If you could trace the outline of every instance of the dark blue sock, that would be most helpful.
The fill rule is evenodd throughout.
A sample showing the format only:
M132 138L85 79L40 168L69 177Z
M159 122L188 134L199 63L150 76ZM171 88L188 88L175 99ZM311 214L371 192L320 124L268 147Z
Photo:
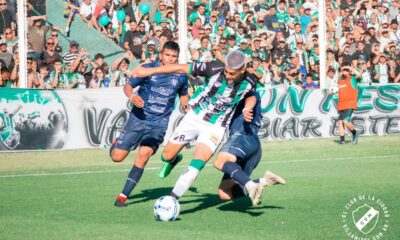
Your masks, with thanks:
M123 194L128 197L129 195L132 191L139 181L143 173L143 171L144 169L134 166L131 170L129 174L126 182L124 187L122 191Z
M249 176L247 176L238 164L234 162L227 162L223 165L222 170L223 172L227 174L234 180L242 186L245 186L246 183L250 181L250 180Z

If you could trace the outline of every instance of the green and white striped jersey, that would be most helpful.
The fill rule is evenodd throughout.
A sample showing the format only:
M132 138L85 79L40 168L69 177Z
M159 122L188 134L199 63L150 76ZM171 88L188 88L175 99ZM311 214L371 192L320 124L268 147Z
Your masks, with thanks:
M190 100L189 104L191 108L202 120L225 127L229 125L235 109L240 100L242 100L249 91L255 90L257 81L255 76L246 72L240 80L234 83L227 83L224 73L225 64L215 61L210 62L196 62L190 65L190 74L194 76L201 76L205 77L205 84L197 89L197 90Z
M287 23L289 20L289 15L285 7L284 11L283 9L282 11L278 8L277 7L276 12L275 16L279 19L277 20L282 23Z

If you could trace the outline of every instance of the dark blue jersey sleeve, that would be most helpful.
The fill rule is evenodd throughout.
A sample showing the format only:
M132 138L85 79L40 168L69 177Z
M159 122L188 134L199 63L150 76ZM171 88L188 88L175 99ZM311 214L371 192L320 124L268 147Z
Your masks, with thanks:
M258 80L255 76L256 75L250 74L247 72L245 72L244 78L250 85L251 83L252 91L255 91L256 89L256 87Z
M147 78L148 77L143 78L137 77L130 77L127 83L131 85L134 88L142 84L142 82L146 80Z
M180 82L181 82L181 86L178 91L179 96L184 96L188 94L188 78L186 74L182 74L179 78Z
M131 85L133 88L138 86L142 84L144 81L148 79L148 77L143 77L145 78L139 77L130 77L127 83ZM142 65L142 67L147 68L151 68L159 66L159 62L157 61Z
M258 94L257 94L255 90L252 90L248 92L245 96L243 100L245 100L247 98L252 96L256 96L257 100L260 98Z

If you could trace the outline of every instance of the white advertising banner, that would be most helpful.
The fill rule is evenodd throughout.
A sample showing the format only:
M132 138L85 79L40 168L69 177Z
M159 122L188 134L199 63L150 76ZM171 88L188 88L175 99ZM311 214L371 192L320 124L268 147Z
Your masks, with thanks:
M118 136L129 116L131 105L123 92L122 88L108 88L110 89L64 90L54 91L18 89L0 89L0 150L74 149L107 147ZM328 94L323 90L314 90L306 91L292 87L287 88L278 87L258 90L262 100L263 123L259 132L260 139L271 140L298 139L338 136L336 107L337 96ZM383 86L359 86L359 99L357 111L353 114L352 122L363 135L400 134L400 85L385 85ZM169 136L182 118L183 114L179 107L175 107L165 139Z

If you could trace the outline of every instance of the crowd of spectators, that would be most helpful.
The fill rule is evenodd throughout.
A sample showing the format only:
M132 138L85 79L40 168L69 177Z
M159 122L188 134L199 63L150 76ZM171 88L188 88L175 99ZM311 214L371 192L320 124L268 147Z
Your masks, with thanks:
M160 0L156 1L136 0L65 0L64 16L66 23L62 28L45 24L47 15L29 15L28 46L28 88L98 88L124 85L128 76L129 63L135 60L146 63L156 60L163 43L169 40L178 41L178 0ZM318 31L318 0L187 0L188 27L187 35L189 44L182 49L188 53L188 62L201 61L224 61L224 57L231 51L238 49L248 57L247 70L259 78L259 87L279 85L292 85L307 89L315 89L320 87L320 51ZM399 0L326 0L327 80L330 89L335 91L341 67L346 66L352 67L353 73L361 83L381 83L400 82L400 60L398 52L400 48L400 31L398 27L400 4ZM88 27L96 29L111 39L125 50L124 57L119 58L109 67L104 61L104 56L100 53L92 57L75 41L70 41L70 49L63 50L58 44L59 32L68 35L75 24L71 24L78 15ZM0 20L0 32L3 36L0 42L1 86L18 85L18 54L16 45L15 22L10 18L10 24L2 28ZM0 0L0 13L4 7L1 5L4 0Z
M342 0L338 1L326 0L327 38L327 80L332 91L337 90L337 80L343 67L351 67L354 76L356 76L359 83L366 84L381 83L379 84L396 83L400 82L400 30L398 25L400 20L400 0Z
M243 52L248 58L248 71L256 75L259 79L259 86L288 84L310 89L319 88L319 56L318 33L318 2L313 0L302 1L296 0L286 1L282 0L272 1L261 0L257 1L230 0L228 1L212 1L211 5L206 1L190 1L189 7L190 15L188 19L190 24L189 47L191 61L208 61L217 60L222 61L229 52L237 49Z
M254 73L259 79L259 86L287 84L311 89L319 87L318 5L316 0L276 0L213 0L187 0L188 35L189 45L183 50L188 52L188 61L224 61L224 56L230 52L237 49L243 52L248 58L248 71ZM99 0L95 3L91 0L85 0L79 4L75 1L68 0L66 6L70 9L66 13L67 23L66 32L70 32L71 15L80 13L83 21L87 23L88 27L94 27L113 40L126 50L127 60L140 60L143 64L158 59L158 53L165 40L178 40L177 1L171 0L160 0L150 6L155 9L152 14L142 8L143 4L151 5L145 1L123 0L119 1Z

